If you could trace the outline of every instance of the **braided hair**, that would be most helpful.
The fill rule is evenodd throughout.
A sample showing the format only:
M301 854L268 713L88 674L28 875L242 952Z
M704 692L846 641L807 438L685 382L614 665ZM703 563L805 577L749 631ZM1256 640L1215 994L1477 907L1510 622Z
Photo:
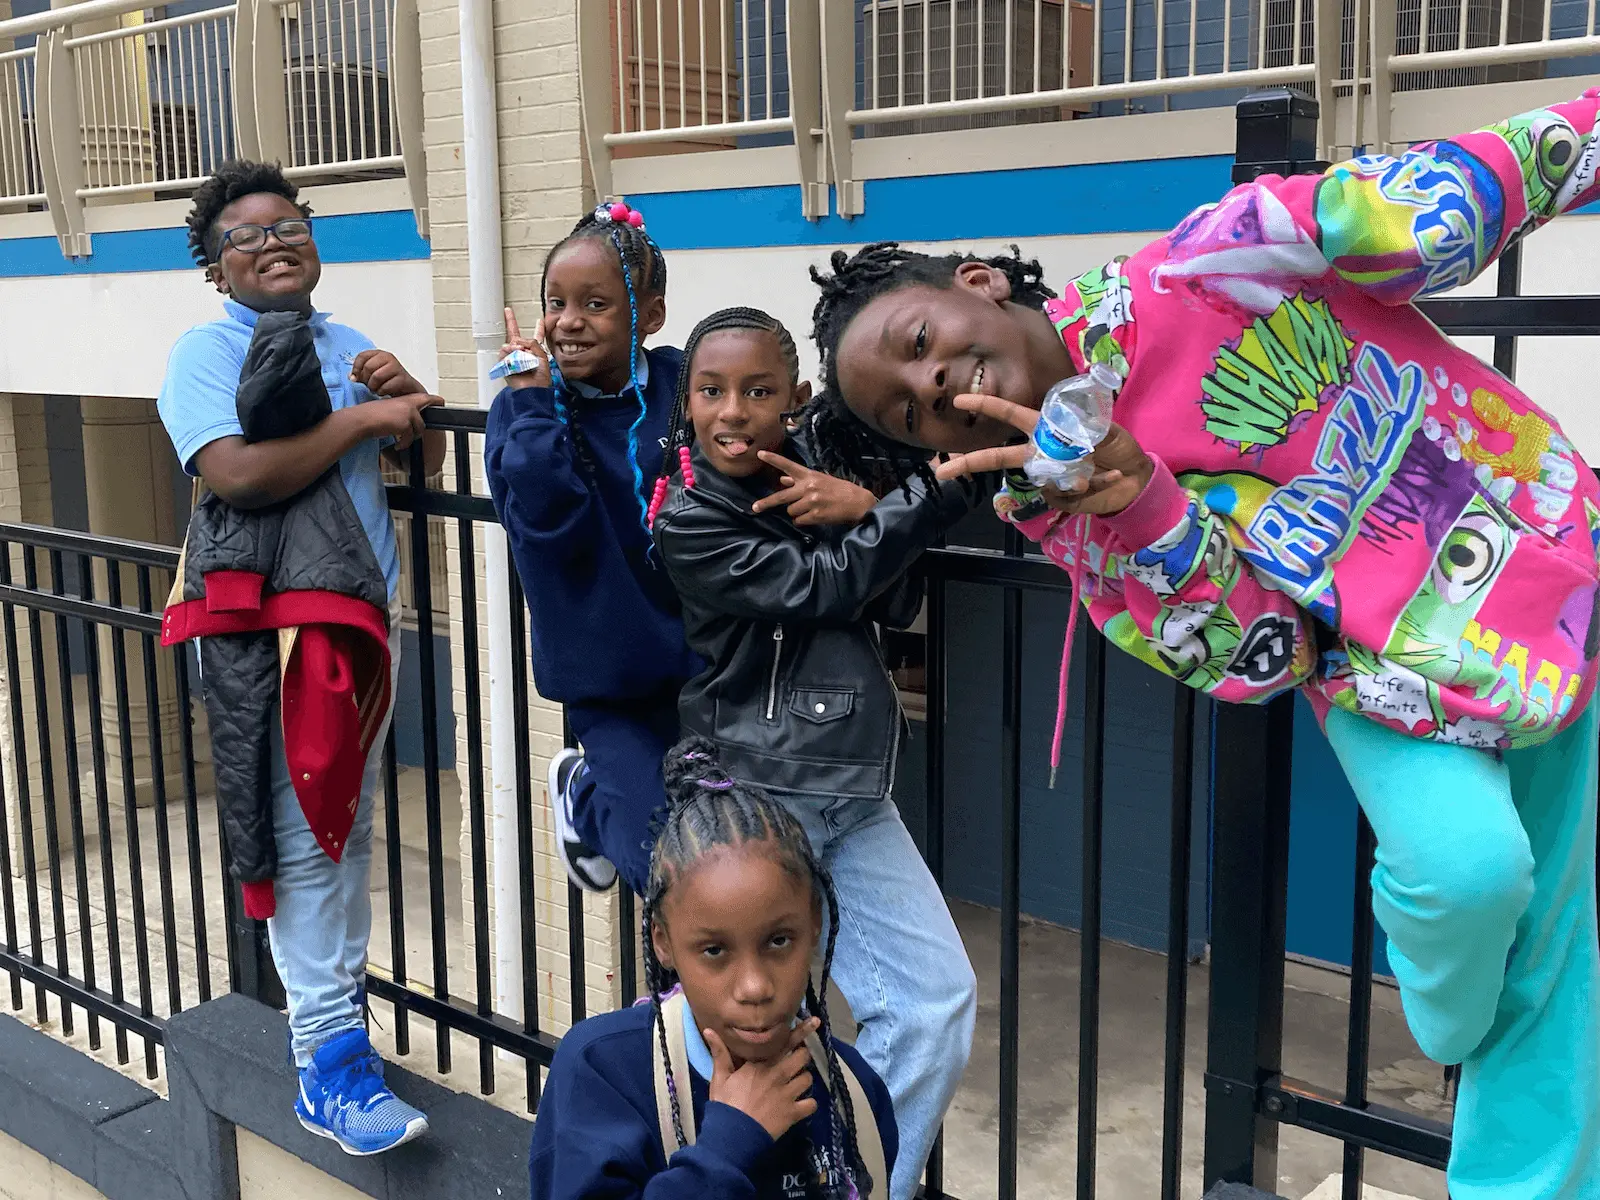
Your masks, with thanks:
M813 1166L808 1193L816 1200L856 1200L887 1188L886 1180L876 1192L858 1149L857 1120L834 1044L825 999L838 932L838 907L833 882L795 816L761 789L731 779L719 763L714 745L705 738L688 738L670 750L663 765L668 805L655 845L642 907L643 951L657 1038L664 1063L677 1148L687 1145L670 1057L662 999L676 978L656 953L653 935L669 890L707 854L722 847L757 846L790 875L809 882L826 919L825 949L821 980L808 980L803 1016L810 1014L820 1019L819 1038L826 1051L830 1107L830 1144L827 1157L811 1144L808 1155Z
M1010 254L985 257L969 254L930 255L903 248L899 243L888 241L871 244L853 254L835 250L830 259L831 275L810 267L810 276L821 292L813 313L813 334L822 362L823 401L811 422L818 467L828 473L868 481L885 480L901 484L916 476L933 486L933 476L925 451L892 440L863 423L847 406L838 375L837 350L847 327L876 297L917 284L945 289L952 287L959 267L966 263L982 263L1003 273L1010 283L1012 301L1037 308L1056 294L1044 284L1042 267L1037 260L1022 258L1020 249L1013 244Z
M726 330L749 330L771 333L777 340L792 386L800 382L800 368L797 347L791 334L781 322L764 311L747 307L730 307L716 312L701 320L691 332L684 346L682 361L661 467L647 511L647 524L653 526L654 520L665 500L670 481L675 472L681 468L687 486L694 487L694 478L690 455L695 436L693 424L688 415L688 398L694 357L700 341L707 335Z
M568 235L551 247L544 260L540 284L540 313L546 305L546 284L551 264L560 251L578 239L608 239L617 254L629 306L629 379L638 400L638 413L629 430L628 451L643 526L649 535L644 471L640 462L639 431L647 418L646 401L639 383L638 359L642 348L639 332L639 297L664 297L667 280L666 263L659 245L646 233L642 217L624 203L603 203L579 220ZM554 388L554 406L558 419L569 428L580 457L592 468L593 460L577 425L570 415L565 382L552 356L551 362Z

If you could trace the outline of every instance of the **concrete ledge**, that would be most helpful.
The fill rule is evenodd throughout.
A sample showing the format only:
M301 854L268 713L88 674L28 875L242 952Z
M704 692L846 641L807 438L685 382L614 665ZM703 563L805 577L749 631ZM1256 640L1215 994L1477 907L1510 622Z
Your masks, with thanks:
M169 1106L159 1096L113 1070L9 1016L0 1016L0 1129L98 1190L111 1200L186 1200L173 1163L173 1128Z
M528 1200L530 1123L472 1096L454 1092L390 1063L384 1073L395 1092L428 1113L431 1131L423 1138L384 1155L357 1159L301 1128L292 1111L298 1079L288 1060L286 1017L244 996L229 995L178 1014L166 1026L166 1061L170 1099L165 1100L93 1059L8 1016L0 1015L0 1130L114 1200L239 1200L241 1189L236 1129L243 1129L373 1200L478 1200Z
M184 1079L185 1108L196 1102L222 1123L247 1130L376 1200L419 1200L423 1197L483 1197L487 1200L526 1200L530 1188L526 1161L532 1125L473 1096L459 1094L388 1062L385 1077L396 1094L426 1112L431 1128L425 1137L383 1155L367 1158L349 1157L332 1142L309 1135L298 1123L292 1109L298 1079L287 1058L287 1024L284 1015L241 995L228 995L173 1016L166 1028L168 1064ZM229 1195L237 1195L238 1181L219 1180ZM193 1130L199 1122L184 1113L183 1128Z
M1205 1194L1204 1200L1282 1200L1282 1198L1259 1190L1251 1186L1235 1183L1222 1182L1214 1185L1212 1189Z

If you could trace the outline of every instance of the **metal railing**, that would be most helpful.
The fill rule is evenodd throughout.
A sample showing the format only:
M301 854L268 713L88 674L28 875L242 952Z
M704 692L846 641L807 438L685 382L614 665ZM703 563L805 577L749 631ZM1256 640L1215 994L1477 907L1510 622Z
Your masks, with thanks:
M752 139L775 138L792 144L807 216L827 214L827 187L820 185L812 136L824 98L820 46L824 35L819 5L780 0L598 0L577 5L581 96L590 161L602 173L595 178L598 192L611 193L611 157L712 148L734 148Z
M0 206L46 205L64 253L77 257L92 252L84 213L85 201L153 199L187 194L225 160L235 156L283 162L289 175L303 182L333 182L404 174L422 234L427 232L426 173L423 161L420 40L415 0L241 0L159 20L147 20L144 0L88 0L0 24Z
M34 205L45 200L40 164L35 109L36 85L36 50L32 46L0 53L0 201Z
M78 110L82 124L84 184L76 190L79 197L131 194L194 188L235 152L229 81L237 6L232 5L146 23L141 12L127 14L110 29L65 39L77 87Z
M389 73L388 32L392 24L392 7L381 0L273 0L281 22L290 135L290 167L294 173L310 175L331 167L364 171L397 170L403 166L399 140L399 115Z

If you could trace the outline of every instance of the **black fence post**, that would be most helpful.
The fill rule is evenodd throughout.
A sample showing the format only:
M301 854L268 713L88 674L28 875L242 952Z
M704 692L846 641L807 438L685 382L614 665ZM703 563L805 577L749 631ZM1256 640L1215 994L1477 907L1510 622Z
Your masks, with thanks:
M1264 706L1218 705L1215 722L1213 849L1204 1179L1207 1188L1217 1182L1242 1183L1276 1191L1278 1129L1276 1115L1258 1111L1259 1084L1281 1070L1289 821L1289 787L1295 699L1287 694Z
M228 940L232 989L280 1011L287 1007L286 994L275 968L270 946L267 923L246 915L239 883L229 878L226 884L230 898Z
M1294 696L1284 695L1264 706L1219 705L1215 725L1211 948L1204 1163L1205 1186L1228 1181L1276 1191L1278 1121L1258 1104L1261 1083L1281 1070L1289 828L1290 774L1294 720ZM1235 184L1266 174L1289 175L1326 169L1316 157L1317 102L1291 89L1279 88L1249 94L1237 104Z

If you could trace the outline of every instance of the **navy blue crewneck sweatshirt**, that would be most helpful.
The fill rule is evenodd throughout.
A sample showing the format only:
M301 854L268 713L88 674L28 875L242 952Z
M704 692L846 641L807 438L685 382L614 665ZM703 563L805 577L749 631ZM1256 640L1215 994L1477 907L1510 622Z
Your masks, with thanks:
M484 455L489 488L510 544L531 612L530 645L535 681L542 697L560 703L649 699L672 693L701 668L684 639L677 597L655 554L643 522L643 508L660 469L662 449L675 399L682 352L674 348L646 349L645 417L637 440L643 490L636 485L629 449L629 431L639 414L639 402L632 384L619 396L584 396L569 388L563 395L568 421L558 418L553 388L505 389L497 398L488 417Z
M757 1122L736 1108L709 1101L709 1084L695 1069L690 1072L697 1131L695 1146L675 1151L669 1162L662 1148L654 1093L653 1056L658 1054L651 1007L642 1005L581 1021L562 1040L549 1072L536 1119L530 1153L531 1195L541 1200L803 1200L807 1140L805 1127L796 1126L775 1142ZM876 1119L891 1172L897 1149L897 1129L886 1087L850 1046L835 1040L836 1049L860 1080L873 1112L856 1114L857 1122ZM826 1090L817 1080L812 1087L820 1107L810 1120L811 1136L826 1147L830 1117ZM875 1182L870 1200L887 1196L888 1180Z

